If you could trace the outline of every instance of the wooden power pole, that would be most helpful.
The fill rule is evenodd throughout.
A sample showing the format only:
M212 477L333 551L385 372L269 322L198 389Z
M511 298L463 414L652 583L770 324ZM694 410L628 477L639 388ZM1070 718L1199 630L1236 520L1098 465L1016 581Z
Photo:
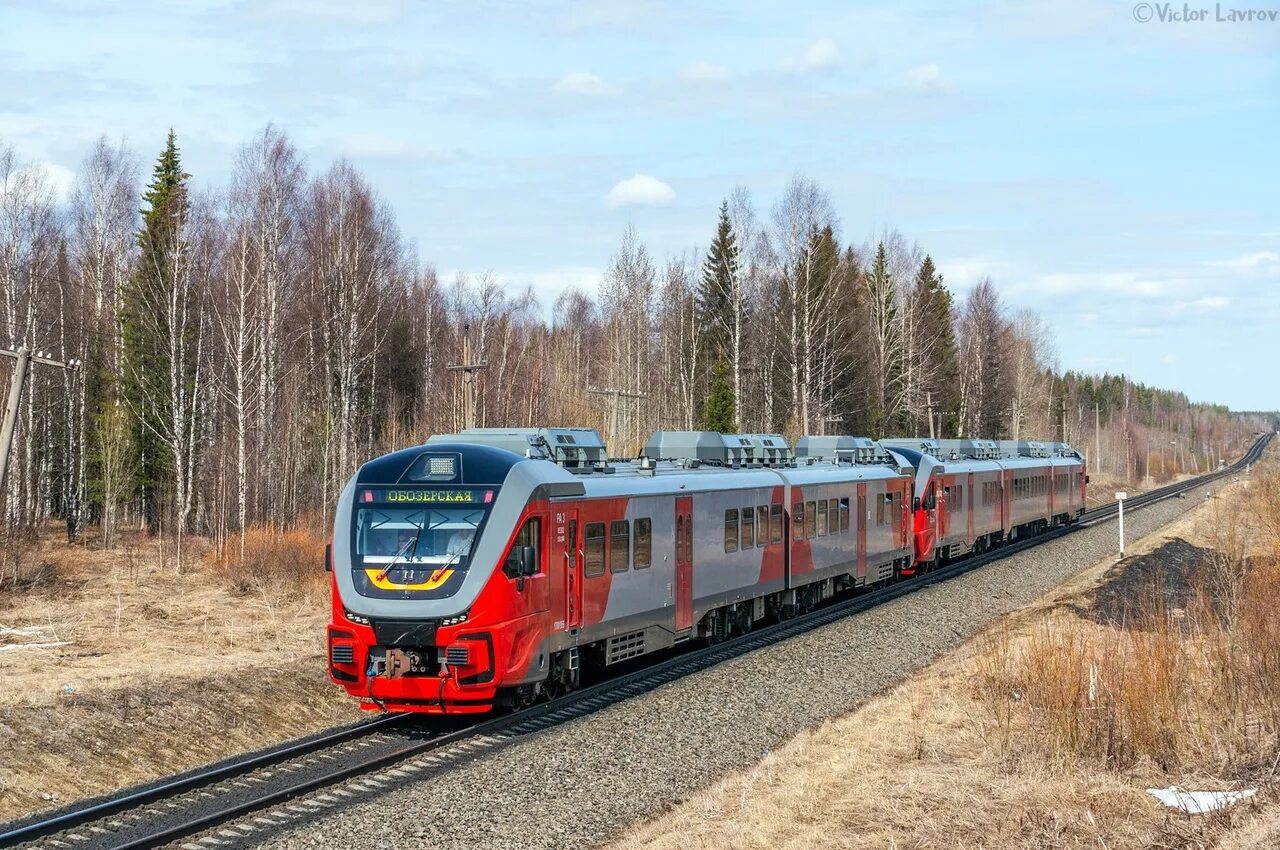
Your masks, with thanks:
M65 362L51 359L45 352L32 352L25 347L20 347L16 351L0 348L0 356L12 357L15 362L2 424L0 424L0 496L4 493L10 452L17 423L21 399L31 362L78 372L80 368L80 361L75 359Z
M463 389L463 415L464 429L470 429L476 427L476 395L477 373L487 368L487 361L482 359L478 362L471 362L470 327L468 323L464 328L463 350L462 363L447 366L448 370L462 373Z

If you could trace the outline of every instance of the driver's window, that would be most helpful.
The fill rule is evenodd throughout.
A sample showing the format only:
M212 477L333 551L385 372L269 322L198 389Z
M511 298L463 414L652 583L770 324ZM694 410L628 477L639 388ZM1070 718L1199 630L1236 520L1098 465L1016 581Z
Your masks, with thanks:
M532 546L538 554L538 562L541 563L540 532L540 518L528 518L518 533L504 562L503 571L508 578L515 578L519 576L521 551L527 546Z

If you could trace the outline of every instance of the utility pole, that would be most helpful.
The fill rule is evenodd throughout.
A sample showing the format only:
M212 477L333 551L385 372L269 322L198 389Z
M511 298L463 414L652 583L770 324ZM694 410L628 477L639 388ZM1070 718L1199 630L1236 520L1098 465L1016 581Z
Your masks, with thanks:
M926 391L926 407L929 429L929 438L932 440L936 438L934 423L931 391Z
M822 426L822 435L827 435L827 423L843 423L843 416L837 415L835 416L825 416L820 419Z
M620 399L624 398L631 399L647 398L647 394L643 393L625 391L611 388L602 389L588 388L588 393L611 397L609 435L607 447L611 453L616 450L619 440L618 424Z
M0 496L4 495L9 457L16 428L21 398L29 368L30 362L76 371L80 369L80 361L75 359L65 362L54 360L46 353L38 351L33 353L23 345L16 350L0 349L0 356L12 357L15 362L2 424L0 424Z
M487 360L482 360L474 364L471 359L470 332L470 327L467 323L464 327L463 352L462 363L447 366L448 370L462 373L463 389L463 413L464 429L470 429L476 427L476 393L477 373L487 368Z

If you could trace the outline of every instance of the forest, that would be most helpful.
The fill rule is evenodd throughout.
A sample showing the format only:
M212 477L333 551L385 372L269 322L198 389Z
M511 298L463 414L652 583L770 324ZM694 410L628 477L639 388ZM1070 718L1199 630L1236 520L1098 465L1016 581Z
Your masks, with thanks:
M238 150L225 188L196 192L171 131L146 177L143 157L103 136L87 153L64 200L40 166L24 161L0 139L0 342L83 363L78 372L33 364L22 401L3 499L5 553L65 520L70 531L95 526L105 547L122 527L165 536L202 535L218 546L249 527L285 530L303 519L324 518L343 483L363 460L465 426L596 426L615 457L633 456L653 430L702 428L745 433L968 436L1066 440L1088 455L1091 469L1127 483L1209 468L1267 422L1115 376L1060 372L1049 325L1033 311L1006 307L990 279L954 298L926 249L892 229L855 242L840 233L838 213L820 183L799 174L768 203L731 186L716 217L707 222L707 248L682 256L654 257L634 227L623 232L595 293L569 289L550 304L483 272L441 281L398 228L394 212L351 162L311 163L281 129L269 125ZM0 376L7 383L14 359L3 357Z

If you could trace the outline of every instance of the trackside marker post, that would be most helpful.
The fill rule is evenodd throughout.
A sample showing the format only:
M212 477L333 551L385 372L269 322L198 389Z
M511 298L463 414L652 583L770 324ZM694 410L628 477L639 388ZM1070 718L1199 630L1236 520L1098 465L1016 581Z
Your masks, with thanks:
M1116 491L1115 496L1118 503L1119 554L1118 560L1123 560L1125 548L1124 523L1124 516L1123 509L1124 501L1127 497L1127 491Z

